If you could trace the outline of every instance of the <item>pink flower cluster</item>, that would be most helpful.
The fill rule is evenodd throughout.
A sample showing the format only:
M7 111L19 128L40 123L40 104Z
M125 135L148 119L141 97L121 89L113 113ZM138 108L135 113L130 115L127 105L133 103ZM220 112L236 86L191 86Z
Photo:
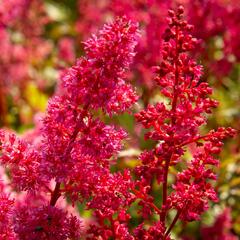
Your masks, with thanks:
M201 82L200 78L202 74L202 67L189 57L188 52L194 49L198 39L193 38L190 33L194 27L182 19L183 13L183 7L180 6L176 12L170 10L168 21L169 27L165 30L162 54L162 60L159 66L153 68L156 73L155 81L161 88L161 93L168 99L167 103L158 103L155 105L150 105L144 110L137 114L136 119L146 128L151 130L145 135L146 139L151 139L158 142L154 149L144 152L141 156L142 165L136 168L136 172L139 177L139 181L137 185L140 193L138 197L142 198L145 206L153 204L153 199L149 198L149 194L151 191L153 178L156 177L158 183L162 183L162 205L160 209L153 208L160 216L160 220L159 224L163 227L164 239L167 237L179 218L186 221L198 220L203 212L207 210L208 206L208 201L217 201L217 196L210 180L216 180L216 177L211 166L218 166L218 160L214 158L221 150L224 138L234 136L236 130L220 128L215 131L211 131L205 135L201 135L199 131L199 127L206 123L206 114L211 113L211 108L218 106L216 101L208 97L212 90L206 82ZM192 154L192 160L186 163L186 167L184 167L182 158L187 149L187 145L195 145ZM176 176L176 182L169 186L168 184L170 168L176 167L176 165L182 165ZM169 211L174 209L177 211L176 215L168 229L165 230L166 218ZM149 214L152 214L149 208Z
M96 209L96 215L107 217L120 209L122 205L128 205L132 196L128 191L132 184L129 172L119 173L114 174L110 173L110 160L115 158L116 154L122 147L121 141L126 137L125 131L104 123L93 115L93 110L100 108L109 115L129 109L136 102L137 97L130 84L126 82L126 76L134 55L134 49L138 35L137 25L125 18L118 18L115 22L105 25L98 36L94 36L85 43L86 56L78 60L76 65L67 70L62 76L62 92L52 98L49 102L47 112L41 127L37 132L41 134L39 142L31 142L26 136L26 140L19 138L13 133L1 130L0 135L1 149L0 162L11 172L11 187L14 192L15 201L3 195L2 209L6 209L2 215L6 218L6 226L2 230L1 235L7 231L14 230L15 239L79 239L81 232L81 220L62 209L57 202L63 196L69 196L73 205L77 201L88 200L88 207ZM115 223L117 232L122 230ZM26 190L29 194L24 197ZM53 188L52 182L56 182Z
M71 68L63 77L64 84L70 96L79 104L95 109L100 108L104 111L110 114L124 111L128 109L137 99L136 95L129 84L126 83L125 79L126 71L135 54L133 50L137 43L137 37L135 34L137 25L131 25L124 19L119 18L113 26L106 25L104 29L100 33L98 38L94 36L84 43L84 49L88 57L79 60L76 65Z
M76 64L62 73L61 82L58 93L49 100L47 111L35 133L37 141L30 135L21 138L6 130L0 130L0 162L6 169L10 182L5 181L1 186L3 193L0 197L0 235L15 240L26 239L86 239L153 240L157 239L170 240L173 227L179 219L187 222L200 219L201 214L209 208L209 201L217 201L217 196L212 183L217 179L213 168L218 165L217 156L220 152L225 138L234 136L236 132L231 128L219 128L202 135L200 127L207 123L207 116L218 103L208 96L213 92L206 82L201 82L202 68L188 53L196 48L197 40L192 35L193 26L183 19L184 8L180 6L176 11L168 10L168 26L161 41L161 47L156 43L159 49L158 59L147 63L159 61L159 66L153 67L156 84L160 86L161 93L167 101L150 105L135 115L136 119L147 131L145 138L157 142L153 149L144 151L140 156L140 163L133 170L125 169L121 172L112 172L111 167L115 162L118 153L122 147L122 141L128 136L124 130L104 123L98 114L109 116L127 111L139 99L127 78L139 36L138 25L126 17L118 18L113 22L105 25L102 30L84 43L85 56L77 60ZM86 223L82 220L75 209L69 206L69 201L73 206L80 203L85 205L87 209L92 211L92 220ZM132 228L130 222L133 218L131 211L132 206L139 210L140 221L137 227ZM152 194L154 179L162 192L161 196L162 202L158 203ZM176 214L169 224L167 220L172 210ZM188 151L192 158L186 161L186 151ZM170 173L171 168L175 170L176 174ZM170 183L170 174L173 179Z

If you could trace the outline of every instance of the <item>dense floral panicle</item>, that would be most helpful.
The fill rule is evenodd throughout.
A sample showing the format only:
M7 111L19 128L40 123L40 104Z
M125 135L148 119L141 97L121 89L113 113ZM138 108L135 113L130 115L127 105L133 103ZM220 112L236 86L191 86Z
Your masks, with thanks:
M100 108L110 114L118 112L122 112L129 108L132 104L136 102L137 97L130 85L125 82L126 76L125 76L134 55L134 50L137 40L138 33L136 24L129 21L125 18L118 18L114 23L104 25L103 29L98 36L93 36L92 38L85 42L85 50L87 54L86 58L79 59L75 66L66 71L62 78L64 86L67 88L69 94L76 102L93 109Z
M122 129L118 129L110 125L106 125L98 119L93 119L89 117L85 119L86 127L82 131L81 136L77 138L75 143L77 147L75 148L75 152L79 153L79 154L93 157L104 160L105 159L109 159L115 155L122 147L122 140L126 138L127 136L126 132Z
M129 171L124 171L123 175L119 173L113 174L108 174L100 176L99 179L98 185L96 185L93 191L93 199L89 202L88 207L96 209L97 213L103 217L107 217L111 216L115 212L119 211L124 207L129 205L132 201L134 199L132 194L129 191L133 185Z
M1 146L0 147L1 151L0 158L1 164L10 168L12 181L13 185L19 190L36 190L40 188L45 181L43 176L41 175L40 170L41 156L38 152L34 150L32 146L28 144L23 140L17 138L15 134L11 133L1 130L0 133L0 142Z
M145 135L146 137L157 141L162 141L157 148L156 154L161 158L161 154L169 155L167 158L172 155L171 159L172 163L176 163L177 159L183 154L182 150L173 146L190 140L198 134L198 128L207 121L204 113L211 113L211 108L216 107L218 103L207 96L213 92L206 82L200 82L200 78L202 73L202 67L196 64L196 62L189 57L187 53L189 50L193 49L197 41L189 32L192 30L192 26L182 19L183 10L179 8L178 12L169 11L169 28L165 31L163 47L162 53L163 59L160 66L153 68L157 75L155 80L161 88L161 92L168 98L170 107L162 102L155 105L149 105L147 109L142 111L136 115L136 119L143 124L143 127L153 129Z
M45 173L50 179L56 177L61 179L67 176L71 170L74 164L69 158L70 151L71 151L73 142L75 139L81 127L83 126L82 117L83 112L75 106L66 98L60 96L56 96L50 100L48 105L47 114L43 120L43 125L42 130L44 135L42 144L41 149L43 153L43 161L42 168ZM77 128L77 131L74 130Z
M109 24L105 24L102 30L100 30L98 36L94 35L83 44L85 45L84 49L89 59L94 60L101 66L102 64L105 65L111 64L111 68L117 73L115 74L121 74L122 71L129 68L129 66L132 61L135 54L135 47L137 43L137 38L138 24L128 21L126 17L119 18L113 23ZM109 65L105 67L110 67Z
M48 113L44 120L43 128L44 134L43 143L41 147L43 151L43 161L42 167L44 172L50 177L56 177L62 181L65 177L70 176L73 169L77 163L83 163L87 159L91 159L96 158L99 162L103 162L109 159L120 150L122 146L121 141L126 137L126 133L121 129L116 129L115 127L106 125L98 119L93 119L91 114L73 104L70 99L68 99L64 96L56 96L49 101ZM94 160L91 164L95 164Z
M233 137L236 133L235 129L229 128L218 128L216 131L212 130L204 137L205 143L198 143L199 147L196 148L193 155L193 158L184 171L178 173L176 183L173 187L175 191L169 196L168 203L170 208L174 207L181 212L180 218L186 221L199 220L201 214L208 209L208 201L218 201L217 195L210 181L208 180L216 180L216 175L211 168L211 166L218 166L219 162L214 156L215 154L219 154L221 150L223 140L228 137Z
M95 188L96 183L98 183L101 176L103 175L107 175L108 174L108 170L109 164L101 159L97 159L88 157L82 157L81 162L76 162L72 170L71 175L65 185L65 189L66 193L71 199L74 204L77 200L81 202L85 199L89 199L91 197L93 192ZM75 156L78 160L78 154L76 157L73 152L72 157L74 160Z
M138 121L140 121L147 128L153 127L155 129L146 136L156 140L175 141L177 143L190 139L196 135L198 127L206 122L204 113L211 113L211 108L217 106L217 102L207 97L207 95L213 93L207 83L199 83L201 72L201 67L191 60L185 52L191 49L196 41L195 39L191 38L191 35L184 32L191 28L191 27L184 22L179 20L179 23L175 25L173 24L171 28L167 29L165 39L163 54L164 59L159 67L154 68L157 74L156 81L161 86L161 90L164 95L169 98L172 108L170 109L162 103L159 103L155 106L150 106L145 110L136 115ZM172 138L170 133L174 131L174 139ZM171 124L166 124L166 122L173 120Z
M27 205L23 205L17 207L15 211L14 222L14 228L15 232L19 239L26 240L30 239L49 240L55 239L62 240L76 240L80 239L81 225L80 221L76 217L69 215L64 211L56 207L50 206L46 206L32 207Z
M202 237L207 240L215 239L228 240L237 240L237 237L231 233L231 225L232 227L231 218L231 210L228 208L226 208L222 213L218 215L213 226L206 226L202 227L201 232Z
M204 94L211 93L211 89L207 86L199 87L198 83L201 73L201 67L188 57L186 52L191 49L196 41L191 36L187 31L193 28L182 20L182 12L175 13L172 11L169 12L169 28L165 31L162 53L163 59L159 67L155 67L154 70L157 74L155 80L162 88L162 93L168 97L170 107L162 102L155 105L149 105L146 109L135 115L138 122L142 122L143 127L153 129L144 136L160 142L153 151L141 155L142 165L137 168L137 174L141 176L142 173L146 180L142 184L151 183L151 178L152 174L156 175L159 182L164 181L164 174L166 166L175 165L184 152L182 148L176 148L175 146L191 138L196 135L199 125L204 124L204 116L200 116L205 110L202 108L204 100L206 102ZM196 101L195 105L192 101Z
M206 82L201 82L202 67L189 57L189 51L193 50L197 43L197 39L193 38L191 34L193 27L183 20L184 8L180 5L176 11L169 10L168 27L163 35L164 40L162 50L162 60L159 66L152 68L156 74L155 81L161 88L161 93L168 99L168 103L161 102L154 105L150 105L145 109L135 115L137 120L149 131L145 134L145 138L157 141L155 148L144 152L140 155L141 165L136 167L135 170L138 180L135 185L138 190L133 190L137 198L142 199L138 204L143 206L142 216L148 218L156 211L160 216L160 223L163 227L162 236L157 235L159 239L166 239L169 235L176 222L179 218L185 221L199 220L202 213L207 210L209 201L217 201L217 195L213 187L211 182L216 180L216 175L212 169L219 164L215 156L220 153L223 141L227 137L233 137L237 132L231 128L220 128L211 131L205 135L201 135L199 128L207 122L206 115L211 113L211 109L217 106L217 102L208 96L212 94L212 90ZM186 150L187 144L195 144L192 151L193 157L189 162L186 169L178 172L176 176L176 182L172 186L172 190L170 195L168 195L168 181L169 167L174 166L180 161ZM162 193L162 205L160 210L155 206L150 192L152 188L152 182L154 176L159 183L163 182ZM172 223L166 231L165 227L166 217L170 209L176 209L177 213ZM146 230L143 230L144 234L148 234ZM154 235L157 229L153 229Z

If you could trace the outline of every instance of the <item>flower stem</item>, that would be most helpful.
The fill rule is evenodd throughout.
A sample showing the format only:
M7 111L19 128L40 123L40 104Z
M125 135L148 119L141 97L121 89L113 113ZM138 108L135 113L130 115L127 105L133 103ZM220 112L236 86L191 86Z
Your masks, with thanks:
M179 45L178 40L179 36L179 30L177 25L176 28L176 40L175 38L176 43L175 56L174 62L175 68L175 77L174 82L173 93L172 110L171 108L172 114L171 120L172 122L172 126L174 126L176 121L175 113L176 111L178 94L179 74L178 64L179 52ZM167 192L168 180L168 176L169 168L173 154L173 151L168 159L166 159L164 170L163 189L162 194L163 198L162 203L162 208L160 218L160 219L164 226L167 212L166 206L167 200ZM172 138L174 134L174 132L173 131Z
M164 224L165 221L167 209L166 210L167 196L167 185L168 171L171 159L170 157L166 162L164 170L164 174L163 187L163 195L162 206L160 218L161 222L163 222Z
M173 221L166 232L165 233L163 239L164 240L166 239L175 225L179 218L182 212L182 210L178 210L178 211L173 220Z
M136 197L141 199L145 202L151 207L155 210L155 212L159 214L159 215L161 214L161 210L153 203L148 201L148 199L146 199L146 198L142 193L135 189L132 189L132 190L134 193Z
M58 199L61 195L60 190L60 185L62 185L58 182L57 181L53 192L52 193L50 203L51 206L55 206L56 203Z

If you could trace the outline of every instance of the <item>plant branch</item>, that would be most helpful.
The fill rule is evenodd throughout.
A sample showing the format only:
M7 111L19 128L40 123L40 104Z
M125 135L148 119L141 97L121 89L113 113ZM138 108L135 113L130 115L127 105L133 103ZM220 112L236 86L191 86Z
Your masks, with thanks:
M150 202L149 201L141 192L135 189L132 189L132 190L137 198L138 198L144 201L145 202L151 207L155 210L155 212L159 214L160 216L161 212L161 211L154 203Z
M174 126L176 121L175 114L177 105L178 91L179 73L178 64L179 52L178 45L178 40L179 30L177 25L176 27L176 50L174 62L175 68L175 75L173 91L172 111L172 126ZM166 206L167 198L167 194L168 178L168 174L169 168L173 154L173 152L172 152L169 158L166 160L164 170L163 190L162 193L163 198L162 203L162 210L161 217L160 219L162 223L166 223L165 222L167 211Z
M163 239L164 240L166 239L175 225L179 218L182 212L182 208L181 210L178 210L178 211L173 220L173 221L166 232L165 233Z
M60 191L60 187L61 183L58 182L57 181L53 192L52 193L50 203L51 206L55 206L56 203L58 199L61 195Z

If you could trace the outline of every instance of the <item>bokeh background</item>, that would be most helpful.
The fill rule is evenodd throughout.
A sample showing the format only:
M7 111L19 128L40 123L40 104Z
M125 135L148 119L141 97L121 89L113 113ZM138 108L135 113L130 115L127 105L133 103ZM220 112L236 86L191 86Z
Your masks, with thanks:
M132 20L139 22L141 37L138 44L136 57L129 78L135 86L140 96L139 101L131 113L115 116L103 120L123 127L129 132L129 138L125 143L125 147L119 154L118 161L112 170L116 171L126 167L133 168L138 162L138 156L142 150L150 148L156 143L144 140L144 131L136 123L132 113L139 111L149 103L165 100L153 82L151 67L157 65L161 59L161 38L167 23L167 10L180 4L184 4L186 19L195 26L193 35L200 40L197 49L192 54L204 68L204 75L201 81L208 81L214 89L214 98L218 100L220 104L210 117L208 123L201 131L205 131L220 126L230 126L240 130L240 0L190 0L180 1L174 0L67 0L0 0L0 127L15 129L19 134L30 135L38 130L41 124L40 119L46 108L48 99L60 90L58 83L62 70L74 64L77 58L84 55L83 46L83 41L100 29L105 22L109 22L117 16L125 15ZM217 186L219 197L219 202L212 205L208 212L204 214L201 221L189 224L179 223L174 231L176 236L183 239L210 239L220 229L225 232L230 232L236 236L240 236L240 136L238 135L235 139L226 141L221 157L221 162ZM136 226L139 222L137 210L133 205L131 212L134 217L131 225ZM88 218L92 214L85 210L83 203L79 208L81 216ZM157 185L153 194L157 200L160 196ZM221 240L232 238L215 238Z

